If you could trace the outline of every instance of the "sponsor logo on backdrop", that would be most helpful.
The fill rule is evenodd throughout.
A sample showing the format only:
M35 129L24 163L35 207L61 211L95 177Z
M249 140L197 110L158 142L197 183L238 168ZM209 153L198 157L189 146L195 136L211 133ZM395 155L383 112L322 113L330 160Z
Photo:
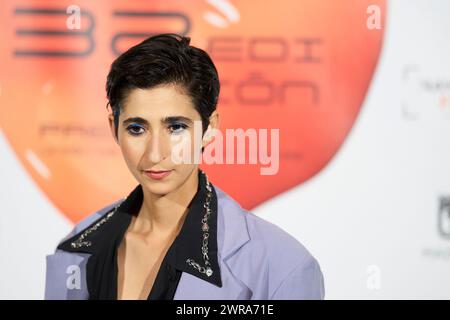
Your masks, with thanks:
M450 240L450 196L446 196L448 197L441 197L439 203L438 224L438 226L439 234L443 237Z
M450 261L450 247L449 243L450 237L450 195L445 195L438 198L438 207L436 219L437 223L436 233L442 241L441 245L430 246L422 249L422 256L428 259L437 260Z
M408 121L426 120L429 119L433 120L442 119L450 121L450 78L447 73L442 70L435 72L424 72L423 69L427 69L415 64L403 65L402 73L403 95L401 106L401 112L404 119Z

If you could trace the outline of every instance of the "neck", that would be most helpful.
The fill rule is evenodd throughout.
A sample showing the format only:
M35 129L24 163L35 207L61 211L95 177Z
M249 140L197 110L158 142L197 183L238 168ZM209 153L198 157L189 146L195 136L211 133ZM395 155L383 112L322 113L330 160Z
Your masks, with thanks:
M169 236L178 233L182 226L185 218L188 212L188 206L197 192L199 182L198 179L198 169L193 171L186 181L177 189L165 195L156 195L149 192L143 188L144 199L139 213L133 226L137 232L147 234L158 234L162 236Z

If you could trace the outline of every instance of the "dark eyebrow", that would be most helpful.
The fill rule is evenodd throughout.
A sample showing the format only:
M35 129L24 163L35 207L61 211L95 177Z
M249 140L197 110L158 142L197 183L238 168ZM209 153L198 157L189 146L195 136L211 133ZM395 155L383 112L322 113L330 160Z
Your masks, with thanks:
M163 118L161 122L167 124L172 124L178 122L186 122L190 124L194 123L191 119L183 116L170 116L168 117ZM136 123L147 126L149 125L149 123L146 119L139 117L132 117L128 118L122 122L124 126L128 125L130 123Z
M193 122L191 119L183 116L170 116L162 119L162 122L168 124L179 122L186 122L190 124L194 123Z
M122 122L124 126L125 126L130 123L136 123L148 126L148 121L143 118L139 117L131 117L129 118L128 118Z

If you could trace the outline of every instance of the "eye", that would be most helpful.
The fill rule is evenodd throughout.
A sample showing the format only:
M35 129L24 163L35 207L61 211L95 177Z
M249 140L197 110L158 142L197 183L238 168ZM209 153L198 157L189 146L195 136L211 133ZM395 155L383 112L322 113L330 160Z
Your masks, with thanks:
M128 133L134 136L137 136L143 133L145 129L141 126L139 125L133 124L129 126L125 129L129 132Z
M176 123L178 124L173 124L169 126L169 130L171 133L175 133L175 134L183 132L187 127L188 129L188 125L187 125L183 123Z

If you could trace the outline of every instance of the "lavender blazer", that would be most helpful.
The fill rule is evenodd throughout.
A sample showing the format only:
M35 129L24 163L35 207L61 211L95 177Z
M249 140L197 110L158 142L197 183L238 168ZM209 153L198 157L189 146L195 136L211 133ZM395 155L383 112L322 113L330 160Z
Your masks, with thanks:
M318 262L300 242L275 225L242 208L238 203L218 187L214 186L218 202L217 231L218 261L221 269L222 287L217 286L185 272L182 273L174 298L176 300L210 299L219 300L263 300L276 299L283 300L306 299L324 299L324 279ZM56 253L46 256L47 269L46 275L45 299L89 299L86 281L86 264L90 254L69 252L56 249ZM78 223L72 231L63 241L77 234L114 207L118 201L94 213Z

